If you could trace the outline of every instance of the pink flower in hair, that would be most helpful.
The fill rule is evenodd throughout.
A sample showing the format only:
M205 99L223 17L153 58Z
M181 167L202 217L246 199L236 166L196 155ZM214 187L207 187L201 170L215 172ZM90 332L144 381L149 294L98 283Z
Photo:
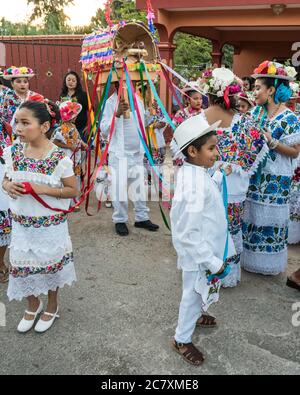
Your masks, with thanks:
M240 85L236 84L235 84L231 86L230 87L230 94L237 94L237 93L241 92L242 89Z
M203 78L208 78L212 77L212 70L205 70L202 75Z
M285 68L278 68L277 70L277 74L282 76L286 76L287 74L285 70L283 69Z

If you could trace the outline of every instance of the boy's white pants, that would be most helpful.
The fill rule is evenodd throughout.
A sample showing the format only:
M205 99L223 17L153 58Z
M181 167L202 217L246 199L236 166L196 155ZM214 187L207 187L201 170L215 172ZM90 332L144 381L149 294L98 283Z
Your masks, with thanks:
M195 329L197 320L202 316L202 299L201 295L197 293L194 289L198 274L198 271L182 271L182 290L183 288L181 303L180 303L178 323L176 330L175 336L175 340L180 343L190 343Z

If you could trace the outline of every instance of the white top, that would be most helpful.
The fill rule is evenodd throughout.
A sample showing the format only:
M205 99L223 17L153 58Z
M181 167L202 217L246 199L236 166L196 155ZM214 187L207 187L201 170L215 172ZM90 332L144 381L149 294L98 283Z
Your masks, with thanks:
M124 148L126 153L138 153L140 150L140 143L137 129L138 128L134 127L135 121L134 121L132 113L130 111L130 119L125 119L123 120L124 140Z
M5 168L5 172L8 178L15 182L30 182L38 184L42 184L50 186L54 188L59 188L63 186L62 179L70 177L74 175L73 164L71 160L63 154L62 150L54 145L43 160L38 160L30 159L24 156L24 149L22 144L16 144L13 148L9 147L4 150ZM57 212L48 209L39 203L30 195L24 195L13 199L9 198L10 206L11 211L15 214L29 216L48 216L53 215ZM40 196L49 206L61 209L68 210L70 205L70 199L59 199L50 196L42 195ZM13 168L12 149L15 159L20 164L20 168ZM41 169L45 169L46 174L42 174ZM50 170L53 165L53 171Z
M132 113L130 113L130 120L125 120L123 116L116 118L115 128L109 148L109 152L113 153L120 158L126 156L126 154L135 153L139 152L140 154L144 154L144 149L139 137L137 126L135 119ZM105 109L101 123L100 128L104 138L107 139L109 135L112 119L117 103L118 96L116 92L106 101ZM145 111L143 103L140 98L136 94L136 97L143 124L145 126Z
M187 271L203 271L208 270L215 274L222 268L228 228L228 224L222 197L216 182L221 186L222 176L221 172L217 171L214 176L214 179L210 177L205 169L199 166L191 165L186 162L178 171L177 183L172 205L171 214L172 237L174 246L178 255L178 268ZM229 252L228 257L233 256L235 252L231 237L229 237Z

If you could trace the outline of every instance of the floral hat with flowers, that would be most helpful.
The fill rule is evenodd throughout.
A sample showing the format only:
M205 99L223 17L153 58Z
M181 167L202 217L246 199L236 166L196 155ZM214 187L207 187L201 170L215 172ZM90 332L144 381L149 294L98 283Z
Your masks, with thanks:
M263 62L254 70L253 78L275 78L285 80L294 81L297 74L297 72L294 67L290 66L286 66L277 62L273 61L269 61L267 60Z
M34 74L33 70L27 67L19 67L11 66L11 67L5 70L3 74L3 78L7 80L10 80L14 78L30 78L34 77L35 74Z
M250 93L252 92L241 92L236 96L240 99L244 100L248 103L249 103L250 106L253 107L255 106L255 101L252 94Z
M70 101L64 101L66 102L62 102L59 107L60 111L61 118L63 122L68 122L78 116L82 109L82 105L76 102Z
M216 68L212 70L207 70L203 72L202 77L198 81L200 89L206 94L209 94L224 98L227 107L230 109L229 96L233 96L241 92L243 84L241 80L230 70L224 67L220 68Z

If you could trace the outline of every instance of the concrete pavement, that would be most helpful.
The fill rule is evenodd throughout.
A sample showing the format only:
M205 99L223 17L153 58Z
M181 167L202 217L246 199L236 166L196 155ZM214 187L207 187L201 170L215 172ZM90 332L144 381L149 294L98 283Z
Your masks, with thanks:
M0 350L0 374L190 374L300 374L300 327L292 326L293 304L300 301L300 293L285 286L286 276L265 277L244 272L241 285L234 289L222 290L221 301L210 310L218 317L219 325L217 329L209 330L197 329L194 340L205 353L206 361L202 368L193 367L183 361L169 346L176 324L181 291L181 275L176 269L176 254L172 247L170 234L164 226L156 203L151 203L152 219L161 225L161 230L156 234L130 227L130 235L126 238L116 237L111 220L111 209L103 208L98 216L88 217L82 212L70 215L70 226L76 262L78 281L72 288L66 287L60 292L60 311L61 317L47 333L40 335L32 331L25 335L18 334L16 328L25 307L25 302L8 302L5 294L6 286L0 284L0 297L7 310L7 326L0 328L1 343ZM290 248L289 272L300 266L300 246ZM96 211L93 204L91 211Z

